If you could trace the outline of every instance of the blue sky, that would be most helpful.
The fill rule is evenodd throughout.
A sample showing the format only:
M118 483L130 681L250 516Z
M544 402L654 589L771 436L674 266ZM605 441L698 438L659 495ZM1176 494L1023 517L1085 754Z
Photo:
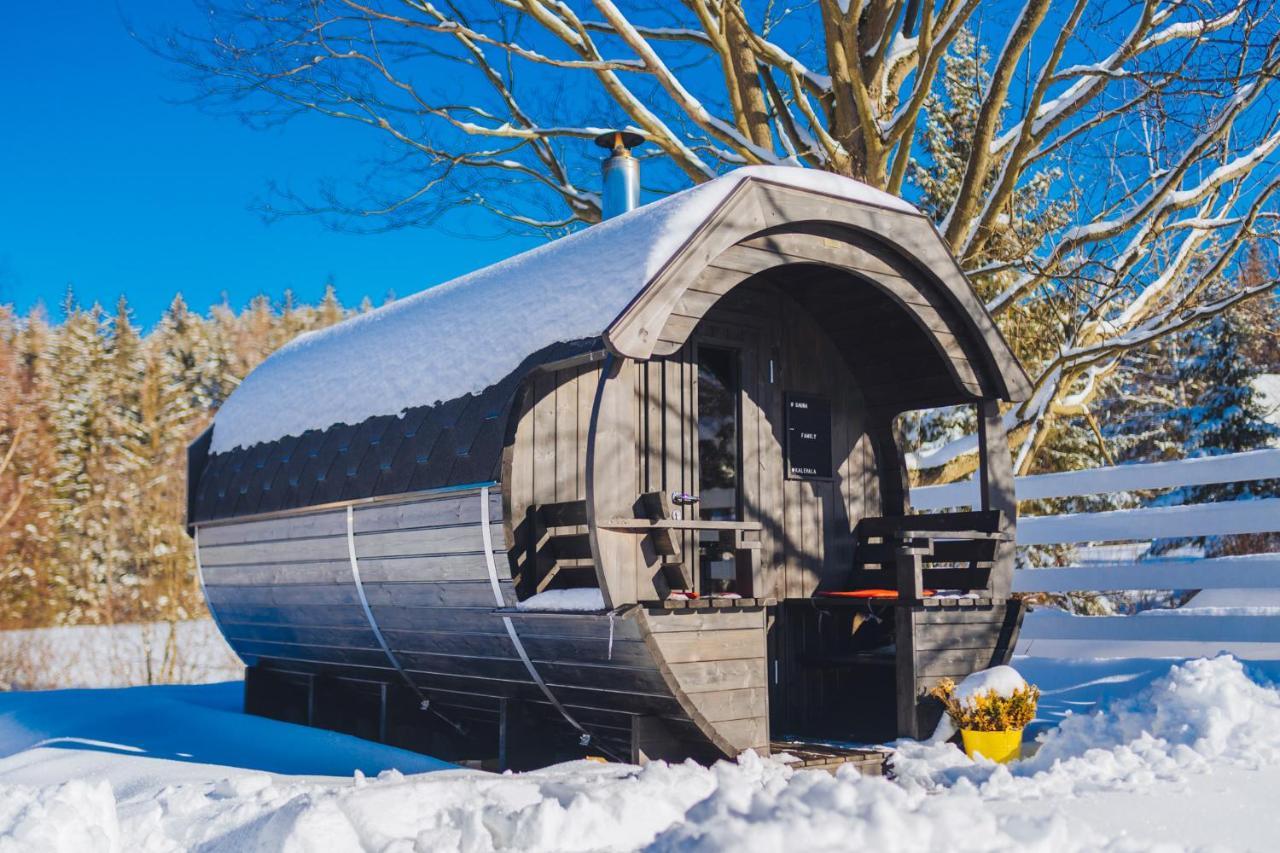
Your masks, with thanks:
M113 304L122 292L130 299L139 320L150 325L179 290L195 308L227 299L239 306L260 292L277 297L288 287L304 300L315 300L331 277L348 305L368 294L377 303L390 291L402 296L507 256L535 243L532 238L458 239L471 231L493 234L492 222L476 221L478 214L459 214L439 229L419 229L364 236L334 232L312 217L296 217L267 225L251 206L266 196L271 180L306 194L323 179L350 176L378 150L366 134L319 119L299 120L275 131L252 131L233 117L207 115L192 106L172 103L191 94L167 63L145 51L127 32L120 9L143 31L192 22L194 7L183 0L88 0L69 0L55 4L20 4L9 10L0 33L0 78L6 81L5 119L0 123L0 303L15 303L21 311L42 300L54 316L69 284L81 301Z

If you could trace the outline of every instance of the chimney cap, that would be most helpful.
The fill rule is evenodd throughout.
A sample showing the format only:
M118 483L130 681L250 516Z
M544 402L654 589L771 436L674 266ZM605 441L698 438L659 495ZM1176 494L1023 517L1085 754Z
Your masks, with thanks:
M644 143L645 139L641 134L624 130L610 130L596 136L594 141L597 146L615 151L620 148L624 151L628 151Z

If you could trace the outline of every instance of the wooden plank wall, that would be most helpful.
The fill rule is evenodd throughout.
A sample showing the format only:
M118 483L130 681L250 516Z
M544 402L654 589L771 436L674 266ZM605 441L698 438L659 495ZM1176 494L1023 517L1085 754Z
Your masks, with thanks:
M810 314L768 281L758 278L745 282L724 295L691 287L683 299L702 303L719 298L695 329L693 339L673 355L638 365L635 404L638 432L636 463L641 490L697 492L696 343L731 347L741 352L743 377L742 459L745 519L764 522L762 562L772 587L753 594L783 598L809 597L820 584L840 585L852 564L852 525L864 515L880 513L873 447L864 433L863 401L853 377L834 344ZM784 469L783 395L787 390L830 396L833 404L833 457L838 467L831 482L786 480ZM682 542L690 576L696 578L696 547L691 533ZM654 566L642 570L640 598L661 593L643 587Z
M670 686L698 727L713 733L718 746L731 756L749 748L768 754L769 745L769 709L766 654L765 613L763 609L722 612L706 611L670 612L646 611L643 623ZM680 720L674 727L664 720L678 737L694 727Z
M864 515L880 512L872 443L865 437L863 403L856 382L833 342L806 310L764 278L755 278L724 294L692 287L682 299L713 307L696 327L695 340L737 348L742 352L744 389L742 435L744 491L748 519L764 521L762 557L772 588L754 591L757 596L808 597L822 583L838 586L851 564L851 526ZM538 504L585 499L585 435L601 367L590 365L534 375L520 412L504 477L509 484L513 571L522 575L525 555L538 549L528 538L533 528L527 513ZM691 340L672 355L633 365L636 491L697 492L696 347ZM832 397L837 475L833 482L787 481L783 468L783 393L787 390L822 394ZM653 583L660 573L656 556L642 546L642 537L626 534L633 543L637 588L633 596L614 591L620 602L658 598L666 591ZM697 578L695 535L685 532L681 544L689 577ZM770 383L770 359L775 361Z
M485 555L479 492L469 491L357 506L353 511L354 544L363 586L374 620L406 676L450 719L496 720L500 700L516 700L542 722L563 728L568 725L532 679L501 620L507 615L542 680L579 723L621 751L629 744L633 716L659 717L691 743L708 742L671 690L670 681L641 635L635 609L619 614L503 613L497 609ZM266 520L209 526L201 530L200 551L209 600L233 648L251 662L287 671L400 683L403 678L379 645L363 611L353 579L347 540L347 510L342 508ZM490 535L498 561L500 590L506 607L516 604L515 587L500 558L505 546L500 487L489 491ZM681 662L695 666L696 650L687 650Z
M972 607L917 607L899 610L899 618L909 615L913 627L911 643L915 677L916 715L916 732L899 732L921 738L930 735L941 714L941 705L927 697L928 691L946 677L958 682L973 672L992 666L1008 663L1021 620L1021 605L1002 602Z
M706 742L673 692L643 635L636 607L615 615L528 613L511 617L524 647L545 683L574 719L598 738L603 738L621 750L628 751L633 717L659 717L694 741ZM543 720L564 725L558 712L548 705L539 710Z
M635 399L637 431L636 456L637 476L640 492L660 491L668 494L679 492L697 493L697 483L693 478L697 449L696 423L694 417L696 398L696 366L688 346L673 356L638 364L635 373ZM695 537L691 530L678 533L686 578L697 578L697 557ZM644 567L650 570L646 578L643 568L639 585L639 598L663 598L665 591L646 583L657 571L656 561L652 560Z
M770 282L758 277L725 294L690 292L685 297L715 303L690 340L669 357L622 365L615 380L630 389L626 415L609 394L609 425L621 415L634 424L634 491L614 501L613 514L625 514L642 491L697 491L696 343L733 347L742 353L743 381L742 454L746 519L764 522L762 555L770 588L754 591L761 596L808 598L820 584L841 585L852 564L852 527L864 514L878 514L878 487L871 444L864 434L863 403L852 375L835 345L810 314ZM725 749L765 746L768 738L767 657L762 614L708 613L698 617L708 623L696 630L654 633L653 657L661 662L661 672L652 669L630 648L613 662L593 661L575 677L548 636L546 653L534 661L560 700L619 737L624 719L617 714L649 710L668 728L693 740L702 738L688 713L713 726ZM520 519L533 505L581 499L587 422L600 373L595 366L537 376L520 411L508 467L515 553L520 553ZM830 482L788 481L783 470L783 395L786 390L821 394L832 398L836 476ZM610 533L613 562L632 568L635 588L610 584L615 604L660 597L658 559L636 534ZM686 532L682 544L689 576L697 578L694 534ZM608 447L606 467L617 465L616 430L611 429L596 448ZM620 688L625 683L626 697L595 697L591 691L602 685ZM549 624L531 616L516 620L520 635ZM751 629L730 627L733 618L760 621ZM669 691L674 690L685 704L684 711ZM653 679L666 677L665 692ZM595 686L579 680L589 674Z
M865 432L865 408L857 383L841 355L810 314L791 301L784 298L781 390L824 395L832 399L834 480L830 482L781 479L785 536L780 598L809 598L818 587L842 587L852 564L853 545L852 528L861 517L880 513L872 444ZM770 451L781 461L785 432L781 398L775 403Z
M741 434L744 519L763 522L761 559L767 587L753 594L784 599L808 599L820 586L841 587L852 565L852 527L862 516L880 514L879 485L872 442L865 432L865 405L846 360L813 316L771 282L758 276L721 295L715 282L705 277L686 293L676 310L707 311L702 321L689 325L693 336L673 355L639 365L636 394L638 432L637 471L642 490L697 491L697 344L726 346L740 351L743 387ZM677 692L695 717L701 716L732 749L757 748L769 738L769 669L765 632L734 630L724 614L708 613L698 633L654 633L655 644ZM832 399L834 478L830 481L788 480L784 468L784 395L787 391L824 395ZM689 576L698 578L696 545L690 533L683 544ZM791 661L781 645L801 638L780 636L771 640L784 661ZM702 683L709 670L722 685L710 691ZM698 672L686 672L685 654L696 654ZM792 674L783 673L787 681L777 698L793 693ZM681 624L650 618L647 625ZM642 583L654 567L648 566L640 579Z
M393 653L419 686L452 694L464 707L477 706L472 694L493 698L513 691L488 682L495 679L520 685L516 692L538 696L501 623L492 613L496 605L484 553L479 492L473 490L362 505L354 509L355 548L366 598L377 623ZM398 681L402 678L379 645L362 607L353 579L347 537L346 507L266 520L208 526L200 530L200 553L209 600L232 647L247 660L267 660L279 668ZM489 495L492 542L498 550L505 544L499 491ZM508 577L500 584L506 601L514 605L514 590ZM497 708L491 700L478 706Z
M249 664L263 657L299 664L330 665L338 669L361 668L394 672L365 619L352 578L347 545L345 509L305 515L204 528L200 530L200 557L209 605L233 649Z
M438 700L466 707L496 709L495 699L513 694L535 696L537 691L498 619L493 616L495 600L485 555L479 496L473 492L412 502L359 508L355 512L355 549L370 609L390 648L415 684ZM497 549L505 542L500 493L495 489L489 491L490 536ZM498 576L505 604L515 604L515 594L510 578Z
M526 392L520 406L513 442L505 455L503 476L508 495L508 534L512 547L510 553L513 574L523 579L528 570L525 559L546 543L533 540L538 530L530 514L537 505L585 500L585 462L588 425L601 367L598 363L554 371L539 371L530 375ZM557 531L562 534L587 533L586 526ZM590 586L596 582L589 576L579 579Z
M588 455L589 473L587 495L589 520L635 516L641 489L638 476L638 433L636 393L638 365L634 360L610 358L606 361L592 415L593 440ZM597 560L606 606L612 608L651 597L658 559L646 536L595 525L590 530L593 554Z

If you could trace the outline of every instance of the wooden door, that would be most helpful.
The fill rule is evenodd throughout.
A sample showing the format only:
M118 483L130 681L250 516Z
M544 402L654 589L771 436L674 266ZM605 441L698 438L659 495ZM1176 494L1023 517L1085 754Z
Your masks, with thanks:
M640 364L637 376L637 464L641 491L686 492L698 496L703 482L699 435L699 348L732 351L738 371L740 404L737 442L738 492L734 497L738 518L761 523L763 588L752 592L758 597L809 598L818 587L839 587L851 567L853 523L864 514L878 514L874 458L864 431L865 411L850 370L830 340L809 313L770 282L747 282L723 297L698 324L687 343L676 354ZM785 397L788 392L817 395L830 402L832 425L832 477L822 479L789 479L784 471ZM681 543L686 576L700 580L701 572L693 535L686 534Z
M759 324L717 323L701 327L691 344L693 391L691 395L694 437L688 475L698 502L687 507L687 513L702 520L760 522L759 431L769 420L760 403L767 376L762 375L764 329ZM751 597L765 593L749 588L750 567L738 563L746 558L731 549L731 535L703 531L691 541L696 587L703 595L729 592Z

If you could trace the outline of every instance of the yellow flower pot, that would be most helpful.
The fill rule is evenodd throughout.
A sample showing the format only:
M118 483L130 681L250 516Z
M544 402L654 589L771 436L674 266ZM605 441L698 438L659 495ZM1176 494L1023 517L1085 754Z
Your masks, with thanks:
M962 730L961 734L966 755L973 759L979 754L998 763L1007 763L1017 760L1021 757L1022 729L1006 731L984 731Z

